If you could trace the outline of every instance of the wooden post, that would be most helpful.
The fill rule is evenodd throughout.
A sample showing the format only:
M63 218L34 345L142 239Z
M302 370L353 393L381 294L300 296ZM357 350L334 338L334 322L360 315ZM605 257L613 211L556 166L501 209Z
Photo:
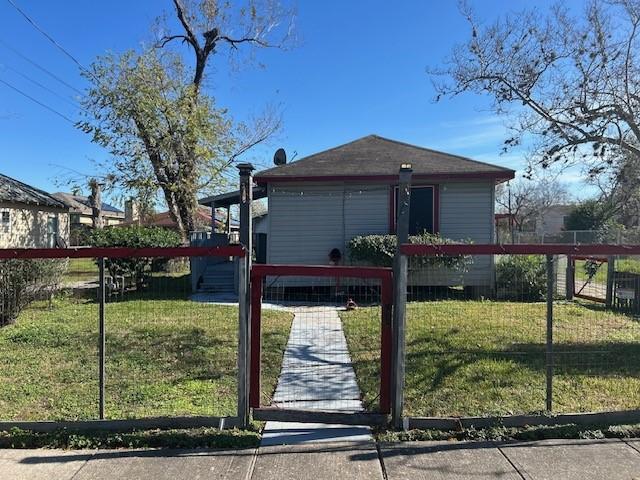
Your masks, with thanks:
M382 320L381 329L380 382L379 403L380 409L380 413L389 414L391 409L391 380L393 345L393 329L392 325L393 319L393 278L391 276L382 280L381 289L381 312Z
M615 273L615 266L616 256L607 256L607 272L606 295L606 307L610 309L613 305L613 288Z
M238 350L238 415L240 423L243 428L249 425L249 402L248 394L249 390L250 334L251 314L250 310L251 294L250 278L251 268L252 246L251 206L253 198L252 189L253 184L252 173L254 168L249 162L238 165L240 177L240 244L244 247L245 256L240 259L238 295L239 299L239 327Z
M261 318L262 284L263 276L252 276L251 281L251 290L252 298L250 307L251 317L251 325L250 336L251 344L250 348L249 385L249 406L253 408L260 408L261 386Z
M99 343L98 347L99 357L99 419L102 420L105 418L105 351L106 344L105 331L105 261L104 257L98 257L99 275L99 286L98 291L99 313Z
M546 255L546 262L547 283L546 302L546 411L551 413L552 409L553 381L554 362L553 349L553 308L554 286L554 262L553 255Z
M565 282L565 296L566 300L572 300L574 296L575 288L574 281L575 283L575 263L571 255L567 255L567 263L565 277L566 277Z
M399 429L403 428L404 383L405 379L405 323L408 269L408 257L400 252L400 245L408 242L411 187L411 178L412 172L411 165L402 165L399 174L399 185L398 190L396 231L397 247L394 259L394 299L393 322L393 337L392 392L391 399L392 421L394 428Z

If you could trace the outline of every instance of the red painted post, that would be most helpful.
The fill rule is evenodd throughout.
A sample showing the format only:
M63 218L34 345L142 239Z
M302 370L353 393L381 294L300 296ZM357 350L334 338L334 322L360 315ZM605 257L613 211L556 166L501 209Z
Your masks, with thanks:
M263 277L259 275L251 275L251 344L250 355L249 406L253 408L260 408L260 403L261 381L260 382L261 364L261 312L262 290L262 283Z
M382 279L381 290L381 301L382 305L381 310L382 321L381 328L380 385L379 400L380 413L390 413L391 407L390 401L391 387L391 372L392 350L392 310L393 298L392 275L389 275Z

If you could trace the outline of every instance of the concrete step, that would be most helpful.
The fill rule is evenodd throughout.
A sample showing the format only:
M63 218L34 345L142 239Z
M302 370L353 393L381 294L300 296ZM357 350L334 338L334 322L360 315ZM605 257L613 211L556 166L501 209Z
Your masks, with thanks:
M203 293L222 293L235 294L235 292L233 288L229 288L207 287L200 287L198 291L198 292Z

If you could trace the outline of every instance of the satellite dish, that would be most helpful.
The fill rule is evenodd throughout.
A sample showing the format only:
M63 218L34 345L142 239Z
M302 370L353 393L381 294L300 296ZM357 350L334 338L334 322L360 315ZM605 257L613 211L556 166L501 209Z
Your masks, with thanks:
M278 166L286 164L286 159L287 161L285 149L281 148L280 148L275 152L274 157L274 164Z

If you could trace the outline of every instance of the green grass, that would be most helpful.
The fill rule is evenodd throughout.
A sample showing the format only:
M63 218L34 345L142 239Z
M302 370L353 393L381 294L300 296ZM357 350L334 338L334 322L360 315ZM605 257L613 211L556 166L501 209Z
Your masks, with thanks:
M106 304L106 413L108 418L134 418L169 415L235 415L236 406L237 342L238 311L236 307L208 305L187 300L188 276L168 278L153 278L147 291L128 294L126 298ZM98 382L97 378L98 306L92 299L57 298L50 310L47 302L35 303L21 313L16 324L0 329L0 420L65 420L97 418ZM292 318L290 313L269 310L264 312L263 386L266 392L274 391Z
M211 428L197 428L193 429L150 430L123 432L85 431L59 430L51 432L34 432L25 430L15 429L8 431L0 431L0 448L30 448L95 449L134 448L246 448L259 446L260 435L255 429L239 430L240 429L222 430Z
M408 303L407 322L405 414L421 416L496 415L542 412L545 407L545 304L483 301L434 301ZM630 409L640 407L640 324L637 319L606 311L595 305L557 302L554 306L554 336L556 356L556 373L554 379L554 412L564 412ZM379 358L379 319L365 307L354 311L341 313L348 344L365 403L375 403L378 392Z
M615 260L615 270L621 272L640 273L640 261L634 258L624 258ZM584 282L588 279L588 275L584 267L586 260L575 260L575 269L576 279L580 280ZM592 282L594 282L606 285L607 281L607 263L603 263L598 269L595 276L592 278Z
M640 274L640 261L632 258L626 259L620 259L616 260L616 271L625 272L636 273Z
M70 283L91 280L97 280L98 276L98 267L93 258L74 258L69 260L69 263L67 271L65 275L65 283Z
M549 439L569 439L636 438L640 437L640 424L622 425L587 425L565 424L561 425L514 427L506 427L498 425L490 428L480 429L471 428L452 431L430 429L402 431L381 431L376 434L376 439L381 442L432 441L505 441L509 440L530 441Z

